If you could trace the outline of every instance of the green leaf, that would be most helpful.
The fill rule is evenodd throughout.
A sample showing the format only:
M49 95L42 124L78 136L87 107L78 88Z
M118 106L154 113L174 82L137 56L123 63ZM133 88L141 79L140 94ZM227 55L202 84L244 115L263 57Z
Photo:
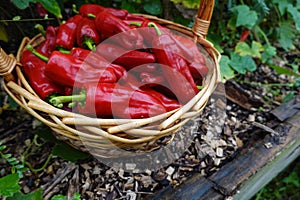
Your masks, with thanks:
M73 197L72 200L81 200L81 195L77 192L76 192Z
M291 100L295 97L295 93L296 92L292 91L290 92L282 99L282 103L285 103Z
M252 43L251 47L245 42L240 42L236 45L235 50L235 52L240 54L242 56L248 55L252 57L261 58L261 53L259 52L263 51L263 47L262 47L261 43L254 41L252 41Z
M252 57L248 56L249 55L243 56L238 55L240 54L235 53L231 53L230 57L231 57L229 64L234 70L241 74L246 74L247 71L255 71L257 67L255 62Z
M81 159L85 159L89 157L89 154L85 153L74 148L64 142L58 141L54 147L53 146L52 153L54 155L56 155L66 160L73 162L75 162Z
M194 8L198 8L200 4L200 1L198 0L171 0L171 2L173 2L175 4L182 4L184 7L192 9Z
M287 1L277 0L273 0L273 3L277 3L278 4L278 8L281 16L283 16L285 13L287 8L290 3Z
M55 0L38 0L38 2L40 2L46 10L50 12L51 13L56 16L56 17L61 19L62 17L61 10L59 5L57 1Z
M274 56L277 54L276 48L270 45L265 45L263 46L264 50L261 57L262 63L266 63L269 60Z
M20 192L15 193L12 197L7 198L7 200L43 200L42 191L42 189L39 189L35 191L27 194L24 194Z
M221 59L219 64L220 64L221 75L225 78L223 79L229 79L234 78L235 74L234 76L234 71L229 65L230 61L229 57L224 55L224 56L222 55Z
M291 27L290 22L289 24L286 20L285 22L280 23L279 28L279 42L282 47L286 50L293 49L295 48L293 44L293 40L295 36L295 35L292 28Z
M160 1L158 0L151 0L153 1L148 1L143 7L146 12L152 15L157 15L161 14L162 10L162 6Z
M12 3L18 8L22 10L28 8L30 3L34 3L37 1L33 0L12 0Z
M289 4L287 8L287 10L292 16L296 26L296 28L299 32L300 28L300 12L298 11L299 7L298 9L291 4Z
M297 173L295 172L297 171L293 171L293 172L288 175L290 176L285 177L283 180L283 182L288 184L292 184L296 187L300 187L300 179Z
M232 8L232 11L237 14L236 19L236 27L243 26L244 26L250 29L255 25L258 19L258 17L255 11L251 11L249 7L246 5L239 5Z
M121 4L121 8L124 9L129 10L127 11L131 13L135 13L137 12L135 8L136 7L133 2L125 0L122 0Z
M51 200L67 200L67 197L63 195L56 195L52 197Z
M287 68L279 66L273 65L269 65L270 67L276 71L276 73L280 74L279 75L283 74L287 75L291 75L295 76L300 77L300 74L293 71Z
M192 8L190 9L194 8L198 8L200 4L200 1L198 0L183 0L183 6L187 8Z
M18 192L21 188L18 183L19 182L19 178L17 174L10 174L5 176L1 178L0 179L0 196L10 197L14 195L14 193Z

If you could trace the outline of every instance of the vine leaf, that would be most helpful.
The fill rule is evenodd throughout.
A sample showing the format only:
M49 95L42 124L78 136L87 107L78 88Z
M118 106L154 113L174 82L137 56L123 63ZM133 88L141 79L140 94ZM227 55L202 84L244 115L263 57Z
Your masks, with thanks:
M14 195L14 193L18 192L21 188L18 183L20 179L19 180L18 174L14 173L15 174L10 174L5 176L1 178L0 179L0 196L10 197Z
M287 8L287 10L292 16L296 26L296 28L299 32L300 30L300 11L299 13L297 8L296 8L291 4L289 4Z
M242 56L248 55L254 57L259 58L260 60L261 56L261 52L264 50L262 44L258 42L254 41L252 41L251 47L245 42L240 42L236 45L235 50L235 52L240 54Z
M15 193L12 197L7 198L7 200L43 200L42 191L42 189L39 189L35 191L27 194L24 194L20 192Z
M37 1L35 0L12 0L12 3L18 8L22 10L27 8L27 6L28 8L30 3L34 3Z
M150 14L154 15L158 15L161 14L162 10L162 6L160 1L158 0L151 0L153 1L149 1L143 6L144 10Z
M232 52L230 55L231 58L229 64L234 70L241 74L246 74L247 70L248 71L252 72L256 70L257 67L255 62L252 57L248 55L244 56L242 56L236 53Z
M237 6L236 6L231 9L236 15L236 27L243 26L244 26L250 29L255 25L258 19L257 13L254 11L250 10L250 8L246 5L239 5Z
M230 64L230 60L228 56L224 55L222 55L221 59L219 65L220 63L220 67L221 73L224 79L230 79L234 78L235 74L234 75L234 70L230 67L229 62Z
M61 19L62 17L61 10L59 5L57 1L55 0L38 0L38 2L40 2L46 10L50 12L51 13L56 16L56 17Z
M293 49L294 47L293 43L293 39L295 36L294 32L290 25L290 23L286 22L282 22L279 26L279 42L282 47L286 50Z

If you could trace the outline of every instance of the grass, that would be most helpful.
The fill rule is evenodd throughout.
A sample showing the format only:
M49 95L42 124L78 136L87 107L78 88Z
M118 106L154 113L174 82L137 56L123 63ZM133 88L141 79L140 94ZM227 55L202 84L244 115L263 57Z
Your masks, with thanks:
M299 158L289 165L285 170L280 173L269 183L256 194L252 199L253 200L299 200L300 198L300 156Z

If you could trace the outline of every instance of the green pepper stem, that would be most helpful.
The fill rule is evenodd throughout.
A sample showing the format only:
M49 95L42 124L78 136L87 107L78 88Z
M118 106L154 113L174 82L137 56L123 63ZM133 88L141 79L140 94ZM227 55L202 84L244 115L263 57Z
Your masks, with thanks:
M41 24L37 24L33 27L35 28L45 37L46 36L46 32L44 28Z
M140 27L141 25L141 23L137 22L130 22L129 25L134 25Z
M50 99L49 102L54 106L60 108L62 108L64 103L69 103L69 106L67 107L70 107L74 105L74 102L84 102L86 98L86 94L85 93L81 93L79 94L67 96L57 96Z
M149 22L148 25L148 27L154 27L155 30L158 35L158 36L162 35L162 33L158 27L154 22Z
M91 51L95 50L95 43L93 39L91 38L85 38L83 42L83 44L87 46Z
M200 90L204 88L205 87L201 85L197 85L197 88Z
M70 50L67 50L63 48L58 48L58 51L66 54L70 54Z
M93 14L90 13L86 15L91 18L95 18L97 17Z
M36 51L33 47L34 46L28 45L27 44L26 49L42 60L46 62L48 62L49 58Z
M79 14L79 10L78 12L77 8L75 4L72 4L72 10L75 14Z

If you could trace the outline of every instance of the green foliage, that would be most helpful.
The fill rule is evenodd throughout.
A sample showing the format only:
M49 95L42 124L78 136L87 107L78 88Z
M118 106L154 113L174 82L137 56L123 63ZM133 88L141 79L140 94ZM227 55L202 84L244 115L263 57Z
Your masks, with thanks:
M67 197L63 195L56 195L52 197L51 200L67 200ZM80 200L81 198L80 194L79 193L75 193L73 197L72 196L72 200Z
M16 174L19 178L22 178L23 176L23 172L27 171L28 170L20 161L13 157L12 156L11 154L7 153L3 153L3 149L4 151L6 148L6 146L0 143L0 154L3 159L6 160L7 163L10 164L11 168L11 172L12 174Z
M154 0L150 1L151 0L147 1L146 1L143 7L146 12L152 15L157 15L161 14L162 10L162 6L160 0Z
M79 160L89 158L89 154L83 152L78 150L63 142L56 139L53 135L51 129L47 126L41 125L43 126L38 127L37 131L37 135L45 140L45 141L50 142L55 144L51 152L52 155L55 155L71 162L76 162Z
M300 186L300 178L299 174L300 168L300 163L298 158L295 162L282 172L275 177L277 178L275 178L256 194L252 199L253 200L261 200L266 199L270 200L283 199L299 199L300 197L300 192L299 194Z
M42 189L39 189L37 190L27 194L23 194L23 193L19 191L14 193L13 196L7 198L7 200L43 200L42 191Z
M200 1L198 0L171 0L173 3L178 4L180 3L181 4L185 7L188 8L198 8L200 4L199 5Z
M247 56L251 57L257 66L261 63L265 63L272 64L272 59L277 55L277 48L282 48L287 51L294 49L297 35L299 36L300 17L300 5L299 0L282 1L278 0L253 0L245 2L246 1L232 1L215 1L215 7L209 34L209 39L213 42L215 46L222 54L222 56L226 56L225 59L221 60L221 69L223 77L226 79L234 78L231 74L243 74L248 71L248 67L243 66L234 61L232 62L233 57L236 61L237 56L233 54L237 54L242 57ZM249 36L244 40L240 40L244 30L249 30L250 32ZM278 44L281 46L279 47L272 46L269 40L272 40L272 44ZM249 68L255 70L253 65ZM247 60L251 61L248 57Z
M5 176L1 178L0 179L0 196L6 197L10 197L14 195L14 193L18 192L21 188L18 183L19 182L19 178L17 174L10 174Z
M13 4L20 9L25 9L29 7L30 3L35 3L40 2L46 10L53 14L54 15L58 18L62 18L61 9L59 5L57 0L12 0Z
M58 140L52 150L52 154L60 157L71 162L75 162L82 159L85 159L89 157L89 154L83 153L83 152L76 149L75 149L69 145L64 142L59 141Z
M62 18L61 9L57 1L55 0L36 0L41 3L45 9L51 13L56 16L56 17L61 19Z
M249 29L253 28L256 23L258 18L257 13L249 8L248 6L244 5L239 5L234 7L230 10L232 11L234 15L232 20L235 21L235 27L237 27L241 26L245 27Z

